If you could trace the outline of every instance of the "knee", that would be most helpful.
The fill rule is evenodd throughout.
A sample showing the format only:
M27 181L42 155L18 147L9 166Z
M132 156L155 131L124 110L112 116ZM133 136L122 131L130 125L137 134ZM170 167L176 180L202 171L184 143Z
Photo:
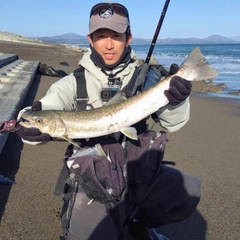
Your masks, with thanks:
M187 181L184 181L185 189L186 192L185 201L182 202L182 209L185 214L183 214L183 219L189 217L196 209L201 197L201 183L199 179L193 176L189 176L187 179Z
M184 179L184 181L185 189L189 197L194 198L199 202L201 195L201 183L199 179L193 176L188 176L188 177Z
M195 211L200 200L201 194L201 185L200 180L194 177L192 177L188 179L188 181L184 181L184 187L185 191L182 191L180 195L178 203L170 209L169 208L167 224L168 223L173 223L181 221L187 218L192 215L193 212Z

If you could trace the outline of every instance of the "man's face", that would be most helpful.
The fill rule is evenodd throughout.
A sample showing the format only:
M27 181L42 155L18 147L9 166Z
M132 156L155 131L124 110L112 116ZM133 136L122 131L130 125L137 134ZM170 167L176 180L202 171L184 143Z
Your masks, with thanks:
M102 57L107 65L111 65L116 63L120 58L125 49L129 44L132 38L132 36L131 35L127 41L125 33L118 33L108 29L99 29L92 34L92 39L90 35L88 35L88 39L91 45Z

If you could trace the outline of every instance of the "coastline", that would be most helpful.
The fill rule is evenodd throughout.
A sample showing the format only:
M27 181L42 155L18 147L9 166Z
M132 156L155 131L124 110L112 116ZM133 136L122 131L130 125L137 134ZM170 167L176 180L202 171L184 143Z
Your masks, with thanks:
M192 91L191 96L193 96L197 97L202 98L217 99L218 101L225 102L229 102L236 103L240 104L240 97L238 96L232 95L225 93L226 94L222 93L218 93L202 92L196 92Z
M233 98L209 97L194 93L190 96L191 108L190 121L178 132L168 133L168 140L164 160L171 160L177 163L176 168L198 177L202 183L202 198L196 212L188 219L180 223L160 228L161 232L172 240L186 239L191 240L238 239L240 230L239 218L240 188L239 178L240 166L239 155L240 130L239 126L240 104L232 101ZM14 240L23 239L27 240L38 239L44 240L53 239L59 239L61 232L59 217L61 202L61 197L55 196L53 193L58 176L62 166L62 158L68 143L64 142L53 142L40 146L24 145L15 133L11 133L0 157L0 173L15 178L16 184L11 186L0 183L1 196L0 201L0 240ZM0 41L0 52L13 53L18 54L20 59L29 60L36 60L58 69L71 73L77 66L82 53L57 44L51 44L47 47L43 45ZM31 104L43 96L52 83L56 82L59 78L41 76L35 79L24 102L23 107ZM66 62L71 66L63 66L59 62ZM159 130L158 126L154 123L153 128Z

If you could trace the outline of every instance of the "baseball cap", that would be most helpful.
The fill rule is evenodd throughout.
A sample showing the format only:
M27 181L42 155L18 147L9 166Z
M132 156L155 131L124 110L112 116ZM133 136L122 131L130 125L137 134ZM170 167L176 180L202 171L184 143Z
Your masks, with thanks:
M110 29L114 31L119 33L123 33L126 32L127 28L130 24L129 16L127 8L120 4L116 3L99 3L94 6L91 10L90 15L89 30L89 34L91 34L97 30L100 29L105 28Z

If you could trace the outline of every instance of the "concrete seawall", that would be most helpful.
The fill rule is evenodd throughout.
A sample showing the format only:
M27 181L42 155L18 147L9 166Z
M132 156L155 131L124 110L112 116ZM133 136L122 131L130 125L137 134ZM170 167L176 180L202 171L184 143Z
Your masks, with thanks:
M14 54L0 53L0 122L16 118L17 114L20 109L22 103L26 96L37 71L39 65L39 61L26 61L19 59L17 55ZM9 134L8 132L0 133L0 154L7 140ZM2 126L0 124L0 129Z

